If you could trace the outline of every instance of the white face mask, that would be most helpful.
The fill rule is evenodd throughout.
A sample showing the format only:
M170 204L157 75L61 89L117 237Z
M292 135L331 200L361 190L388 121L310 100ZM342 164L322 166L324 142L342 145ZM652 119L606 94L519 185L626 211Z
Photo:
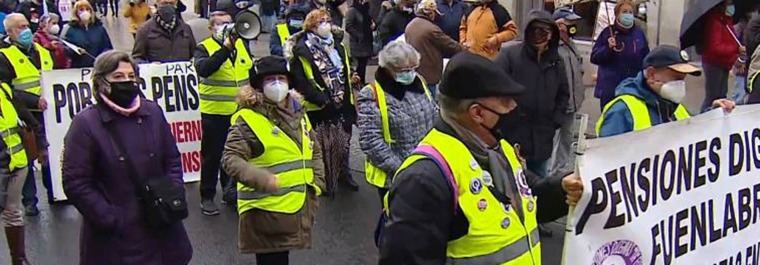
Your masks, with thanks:
M280 80L275 80L275 81L264 84L263 90L265 97L274 102L278 103L285 99L288 95L289 89L288 83Z
M331 29L331 24L326 22L322 22L318 27L316 31L317 34L322 37L325 38L329 37L332 34Z
M85 22L86 23L88 23L91 17L91 15L90 11L84 10L86 11L80 11L79 14L79 18Z
M60 29L59 25L55 24L51 26L50 26L48 30L48 34L49 33L53 35L58 35L59 31L60 33Z
M686 94L686 84L685 80L673 80L675 81L670 81L664 84L660 89L659 93L661 97L675 103L680 103L684 98Z
M231 23L223 23L225 24L216 25L214 28L215 32L214 33L214 37L218 40L222 41L224 37L224 33L226 28L230 27Z

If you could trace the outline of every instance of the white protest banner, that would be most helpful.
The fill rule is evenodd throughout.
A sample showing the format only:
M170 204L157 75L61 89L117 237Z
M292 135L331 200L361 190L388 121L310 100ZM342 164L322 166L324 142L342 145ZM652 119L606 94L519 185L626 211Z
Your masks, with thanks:
M584 194L569 218L563 264L572 265L707 264L711 265L746 264L760 264L760 150L760 105L738 107L729 116L718 110L683 121L664 124L639 132L587 141L588 147L582 156L578 156L584 187Z
M200 155L201 123L199 109L198 78L191 62L178 62L162 64L148 64L140 65L140 74L141 80L139 84L143 94L148 98L153 100L162 108L170 126L181 155L185 182L200 180ZM43 72L42 77L42 96L48 100L49 107L45 114L45 128L50 145L49 149L52 180L55 200L65 199L61 178L61 155L63 151L63 140L74 116L89 105L94 104L91 80L93 71L89 68L58 70Z

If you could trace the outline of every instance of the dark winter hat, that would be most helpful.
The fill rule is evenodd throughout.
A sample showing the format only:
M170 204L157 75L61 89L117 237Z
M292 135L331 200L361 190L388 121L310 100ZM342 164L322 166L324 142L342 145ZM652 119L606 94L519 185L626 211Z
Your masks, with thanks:
M449 61L444 71L440 87L440 92L449 97L461 99L469 99L489 97L509 97L518 95L526 89L514 80L499 66L487 58L468 52L460 52Z
M573 21L578 20L583 18L580 16L571 9L568 7L561 7L563 8L559 8L553 13L552 17L554 20L563 19L570 21Z
M689 74L697 76L701 75L701 70L697 67L689 63L689 56L686 51L678 49L677 47L668 45L660 45L653 49L643 60L643 67L646 68L651 66L656 68L667 67L677 72L685 74Z
M284 57L278 56L266 56L255 61L253 67L251 68L249 73L250 77L250 83L252 87L260 89L262 84L261 83L264 77L271 75L282 74L287 75L292 82L292 76L289 70L288 62Z

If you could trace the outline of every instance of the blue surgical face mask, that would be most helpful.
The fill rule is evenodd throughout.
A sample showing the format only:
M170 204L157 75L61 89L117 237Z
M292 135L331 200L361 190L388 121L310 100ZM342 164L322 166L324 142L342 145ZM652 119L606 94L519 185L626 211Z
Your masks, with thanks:
M728 5L725 9L725 14L728 16L734 16L736 10L735 9L735 5L731 4L732 5Z
M416 72L413 70L409 71L407 71L396 73L394 79L398 82L404 85L408 85L413 83L416 77Z
M634 26L634 23L635 19L633 14L629 13L624 13L620 15L619 19L619 23L622 27L626 28L630 28Z
M289 26L295 28L301 29L303 26L304 21L302 20L291 19L289 22Z
M32 45L33 39L33 35L31 31L31 29L27 28L19 33L19 35L17 39L17 42L24 47L28 48Z

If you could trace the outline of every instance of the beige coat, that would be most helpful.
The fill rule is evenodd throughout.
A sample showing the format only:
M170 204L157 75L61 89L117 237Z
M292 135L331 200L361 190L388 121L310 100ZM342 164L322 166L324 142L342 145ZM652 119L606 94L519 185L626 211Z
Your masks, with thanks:
M309 189L304 207L298 212L294 214L287 214L275 213L256 209L244 212L239 218L239 248L242 253L265 253L278 252L311 247L311 234L318 207L318 201L314 189ZM238 182L256 189L262 188L266 182L267 171L248 163L249 159L259 156L265 152L262 144L258 138L243 120L239 118L230 129L223 155L222 161L224 170ZM270 103L259 103L249 108L267 117L286 134L297 142L297 146L301 146L300 118L304 115L303 110L292 114ZM313 131L309 136L314 143L313 159L315 183L320 187L324 187L324 170L321 149Z

